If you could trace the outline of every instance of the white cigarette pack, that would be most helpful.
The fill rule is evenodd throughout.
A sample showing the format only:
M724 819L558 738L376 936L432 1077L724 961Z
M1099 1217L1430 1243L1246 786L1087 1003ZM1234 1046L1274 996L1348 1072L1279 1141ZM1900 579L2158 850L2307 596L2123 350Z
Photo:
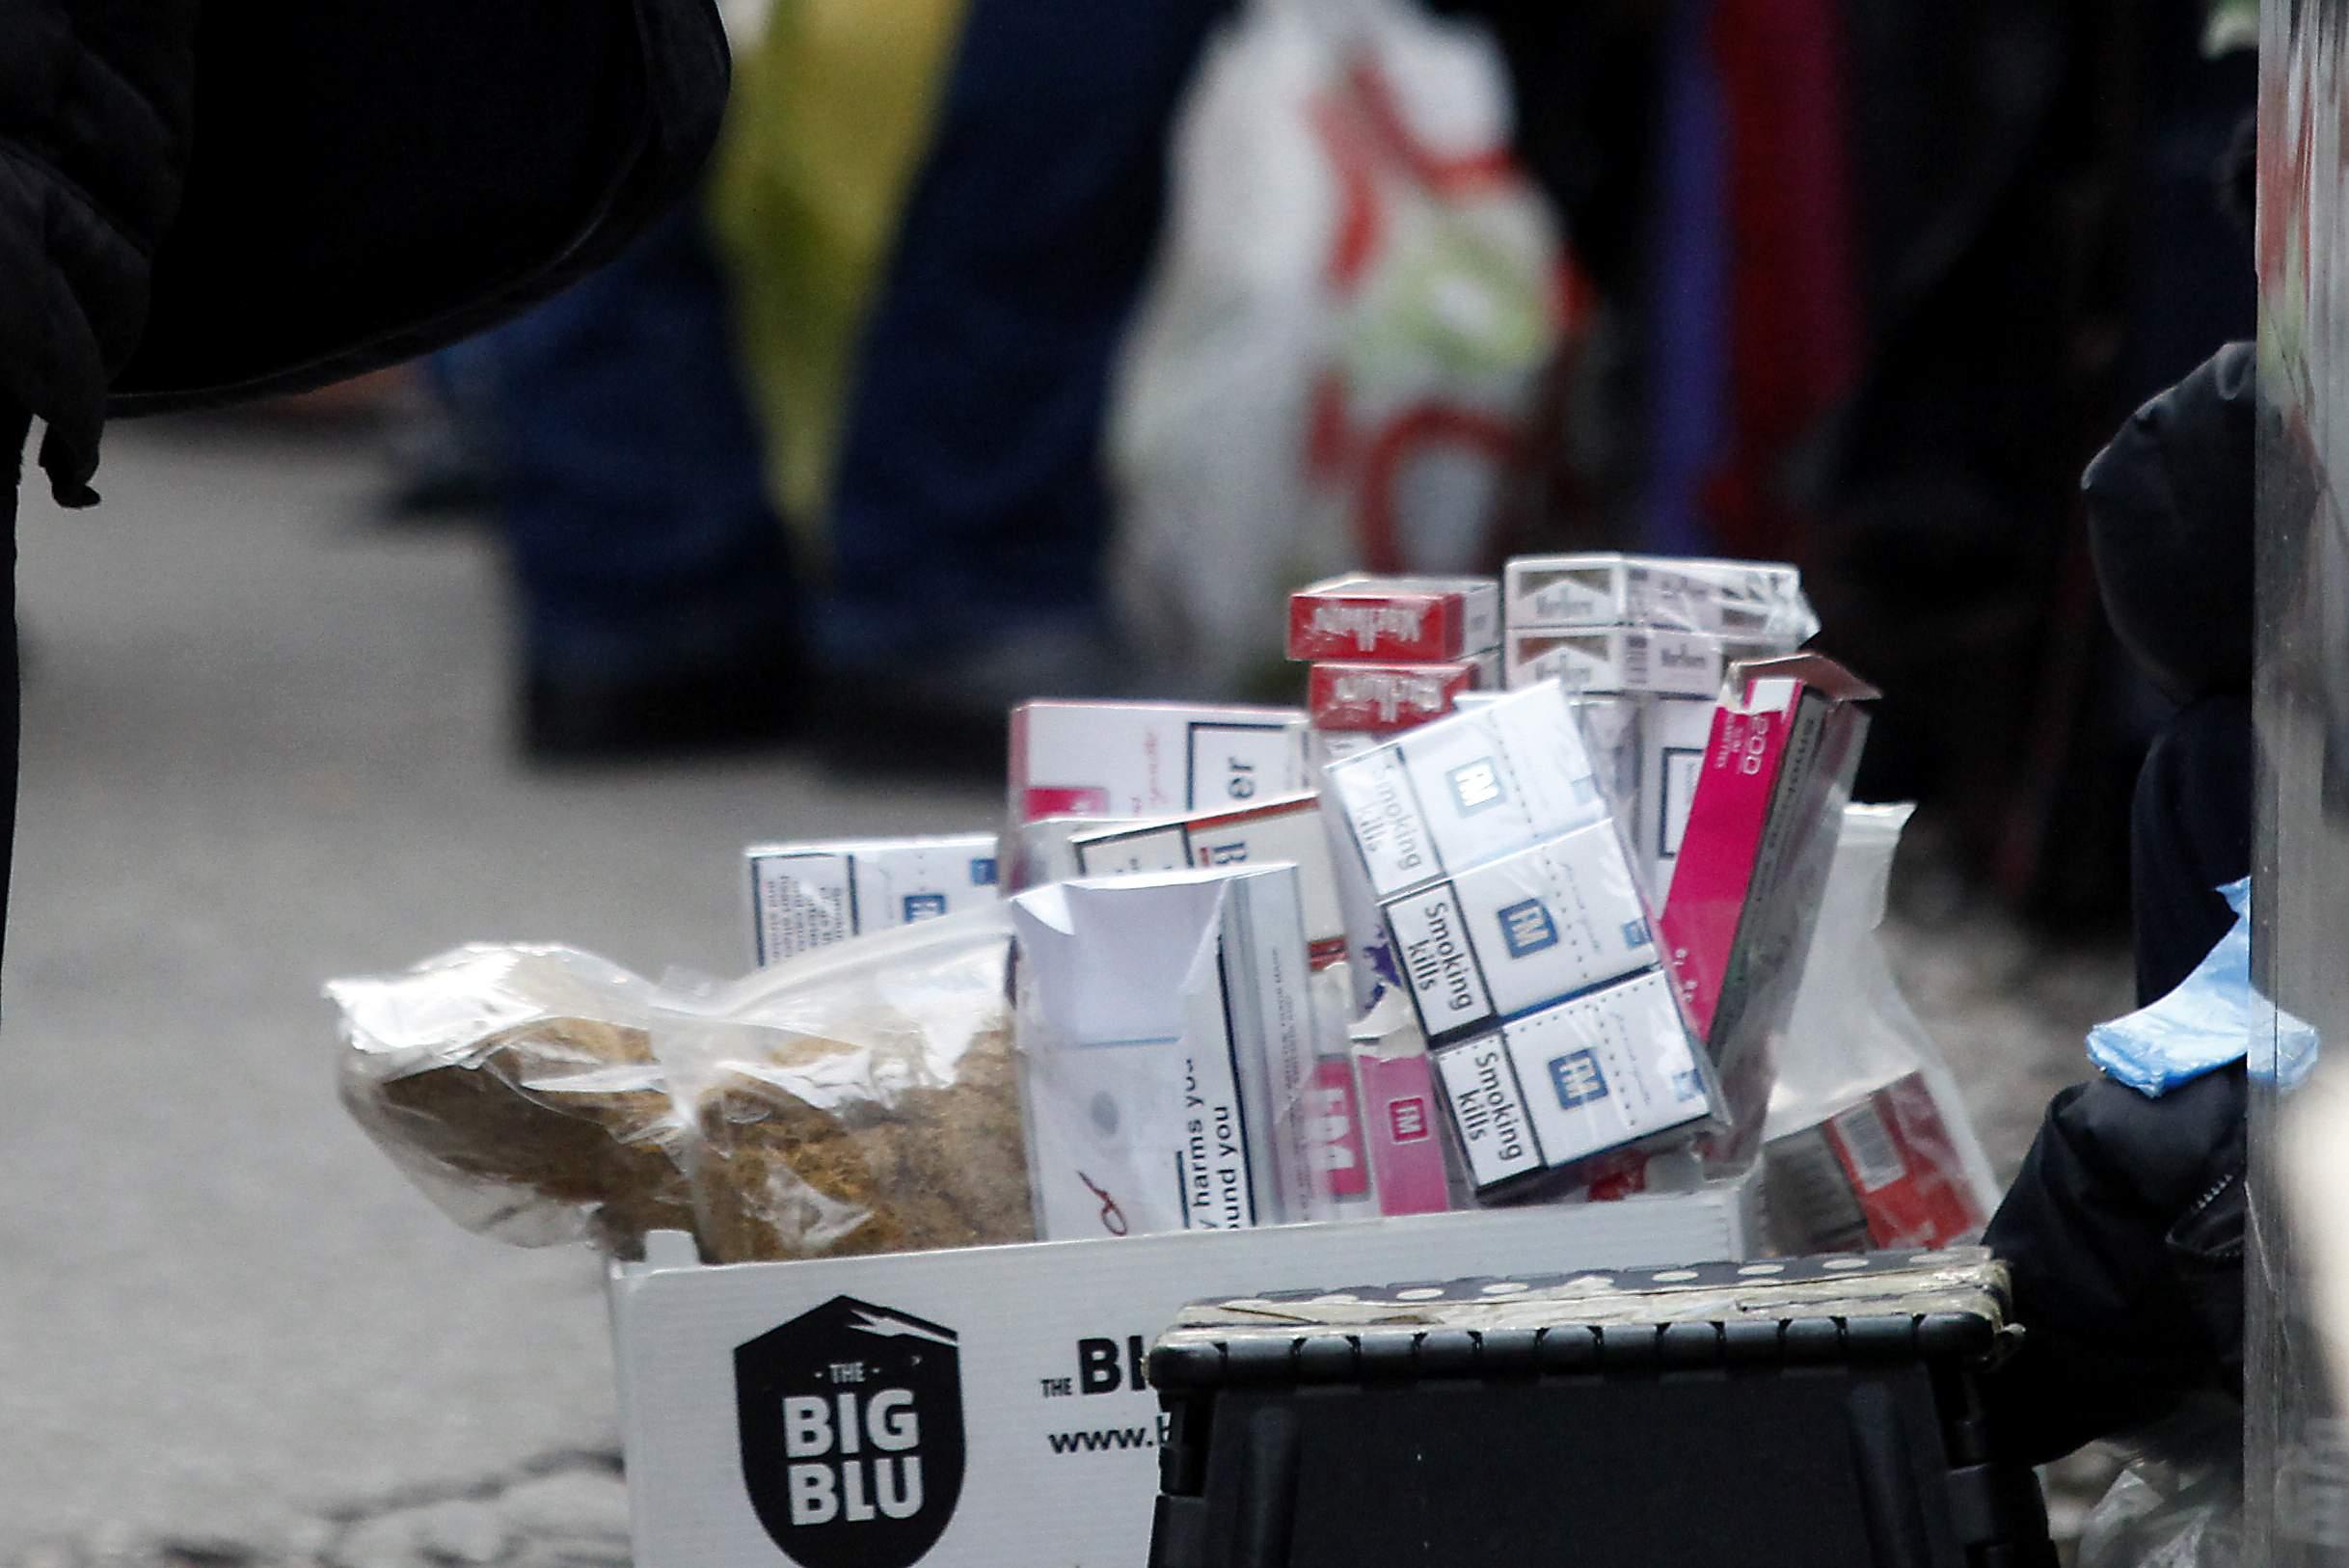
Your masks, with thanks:
M1493 1026L1496 1021L1536 1010L1654 965L1659 960L1646 906L1613 824L1602 823L1457 874L1448 879L1389 901L1383 908L1395 955L1427 1039L1439 1044Z
M1329 795L1343 818L1371 889L1381 900L1606 817L1608 809L1568 696L1553 682L1422 726L1386 743L1331 764L1325 771Z
M1233 1230L1327 1216L1325 1163L1307 1112L1321 1047L1312 1014L1298 874L1292 865L1073 880L1032 889L1012 899L1030 1159L1040 1236L1055 1240L1193 1230Z
M1693 1044L1664 976L1650 972L1511 1021L1499 1029L1435 1051L1434 1059L1454 1128L1480 1199L1499 1196L1603 1153L1702 1126L1714 1118L1716 1100L1709 1073Z
M1078 876L1093 878L1150 872L1287 862L1298 867L1309 955L1317 967L1345 957L1345 931L1329 842L1317 794L1288 796L1242 809L1204 813L1165 822L1111 826L1074 836L1069 845Z
M1510 629L1505 648L1504 685L1512 690L1554 679L1572 691L1595 694L1659 693L1709 699L1717 697L1729 660L1755 652L1761 645L1686 631L1619 626L1588 629Z
M756 846L745 851L752 962L759 967L865 933L884 930L993 903L998 897L998 838L992 833L839 841Z
M1818 621L1801 590L1798 570L1782 563L1590 553L1519 557L1507 562L1504 578L1504 615L1509 628L1596 627L1635 624L1758 639L1788 651L1818 633Z
M1306 717L1300 709L1141 702L1037 700L1015 707L1011 719L1011 814L1016 824L1053 816L1147 819L1239 805L1310 789L1305 752Z

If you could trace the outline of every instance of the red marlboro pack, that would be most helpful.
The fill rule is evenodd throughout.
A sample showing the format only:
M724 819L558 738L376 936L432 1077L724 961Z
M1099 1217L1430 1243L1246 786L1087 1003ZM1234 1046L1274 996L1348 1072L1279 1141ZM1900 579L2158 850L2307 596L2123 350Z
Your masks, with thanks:
M1499 686L1498 655L1490 653L1473 658L1435 662L1316 662L1310 670L1309 708L1315 730L1347 733L1388 734L1409 729L1450 713L1459 694Z
M1294 661L1388 661L1434 662L1469 658L1498 648L1500 635L1499 589L1496 580L1476 578L1418 578L1356 575L1333 579L1295 591L1290 598L1287 656Z
M1660 924L1688 1016L1716 1064L1727 1069L1741 1052L1784 1027L1813 932L1821 893L1867 730L1868 715L1860 705L1879 693L1823 656L1799 655L1737 664L1714 719Z
M1977 1233L1987 1221L1952 1136L1924 1076L1912 1072L1815 1125L1773 1139L1764 1149L1770 1224L1782 1248L1791 1253L1948 1247Z

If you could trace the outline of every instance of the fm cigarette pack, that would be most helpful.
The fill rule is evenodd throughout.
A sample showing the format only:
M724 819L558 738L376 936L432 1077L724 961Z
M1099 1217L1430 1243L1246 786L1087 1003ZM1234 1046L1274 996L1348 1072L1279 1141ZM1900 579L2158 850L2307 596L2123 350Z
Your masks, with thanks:
M1511 627L1504 652L1504 686L1513 690L1553 679L1572 691L1604 694L1645 692L1711 699L1717 695L1728 660L1746 654L1776 651L1702 633L1637 627L1526 630Z
M1311 788L1305 760L1305 716L1297 709L1138 702L1037 700L1013 709L1011 723L1011 811L1015 824L1055 816L1143 819L1175 816L1298 793Z
M1306 1108L1320 1048L1310 994L1299 876L1290 865L1067 881L1028 890L1012 899L1029 1143L1040 1234L1053 1240L1192 1230L1234 1230L1326 1216L1326 1186Z
M746 851L752 963L761 966L864 933L881 931L994 902L998 895L998 839L993 833L951 836L842 841L757 846Z
M1609 811L1567 694L1550 683L1409 731L1395 740L1334 763L1325 771L1328 797L1341 813L1369 888L1381 900L1606 818Z
M1316 662L1310 672L1308 708L1312 724L1319 731L1391 734L1425 723L1451 712L1462 693L1501 686L1499 655L1489 653L1467 659L1430 663L1390 662L1366 663Z
M1480 1200L1511 1196L1599 1155L1710 1126L1717 1113L1711 1079L1675 1005L1670 983L1653 971L1505 1023L1496 1031L1435 1051L1433 1059L1453 1128Z
M1457 1206L1440 1125L1444 1112L1422 1034L1397 997L1390 993L1351 1028L1352 1063L1357 1085L1361 1133L1379 1212L1390 1215L1440 1212Z
M1069 847L1078 876L1093 878L1149 872L1286 862L1298 867L1309 955L1316 967L1345 957L1345 927L1318 795L1288 796L1241 809L1211 812L1167 822L1116 826L1072 837Z
M1660 923L1690 1021L1724 1069L1742 1051L1786 1025L1869 723L1863 703L1878 693L1831 661L1813 654L1741 663L1714 716Z
M1812 1126L1773 1138L1764 1149L1767 1202L1774 1233L1787 1251L1883 1250L1948 1247L1976 1235L1987 1221L1957 1146L1923 1074L1911 1072Z
M1790 650L1818 633L1818 621L1801 590L1798 571L1791 565L1749 561L1631 555L1611 552L1517 557L1506 564L1504 580L1505 617L1510 629L1595 627L1634 624L1756 639Z
M1329 580L1296 591L1290 598L1287 655L1292 660L1443 662L1480 654L1498 645L1501 623L1499 586L1487 578L1414 578L1357 575Z
M1457 874L1445 880L1390 900L1383 908L1396 959L1427 1040L1439 1044L1647 968L1658 960L1646 907L1613 824L1603 822Z

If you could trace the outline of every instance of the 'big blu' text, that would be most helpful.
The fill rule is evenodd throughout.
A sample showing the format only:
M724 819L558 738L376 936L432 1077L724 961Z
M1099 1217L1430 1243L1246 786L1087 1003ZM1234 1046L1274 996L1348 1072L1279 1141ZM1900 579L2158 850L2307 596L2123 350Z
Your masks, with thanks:
M882 1389L863 1395L848 1391L832 1395L787 1396L783 1401L790 1517L794 1525L870 1522L878 1517L906 1520L920 1511L923 1500L921 1459L913 1452L920 1441L919 1416L910 1392Z

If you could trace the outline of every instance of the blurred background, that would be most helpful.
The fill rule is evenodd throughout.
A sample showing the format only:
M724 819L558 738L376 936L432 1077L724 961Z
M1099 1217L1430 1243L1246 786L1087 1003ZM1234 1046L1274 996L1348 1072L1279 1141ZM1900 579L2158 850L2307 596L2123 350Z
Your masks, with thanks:
M1003 708L1037 694L1285 695L1274 607L1290 585L1338 568L1488 570L1512 552L1607 547L1790 559L1802 566L1830 650L1886 689L1862 791L1925 802L1896 891L1903 976L1958 1067L2003 1176L2053 1088L2085 1074L2079 1032L2129 1005L2123 929L2128 789L2160 701L2127 671L2101 621L2077 512L2080 468L2136 404L2253 326L2248 158L2255 9L2227 0L1168 0L1104 16L1040 0L740 0L731 122L702 196L608 270L518 321L400 372L251 415L115 429L101 510L65 515L28 497L19 565L27 654L24 788L0 1093L0 1333L16 1359L0 1431L0 1561L619 1561L609 1372L596 1272L584 1255L516 1255L455 1231L399 1180L333 1105L322 978L400 965L469 937L574 941L646 972L743 966L733 856L753 839L991 826L1001 806Z

